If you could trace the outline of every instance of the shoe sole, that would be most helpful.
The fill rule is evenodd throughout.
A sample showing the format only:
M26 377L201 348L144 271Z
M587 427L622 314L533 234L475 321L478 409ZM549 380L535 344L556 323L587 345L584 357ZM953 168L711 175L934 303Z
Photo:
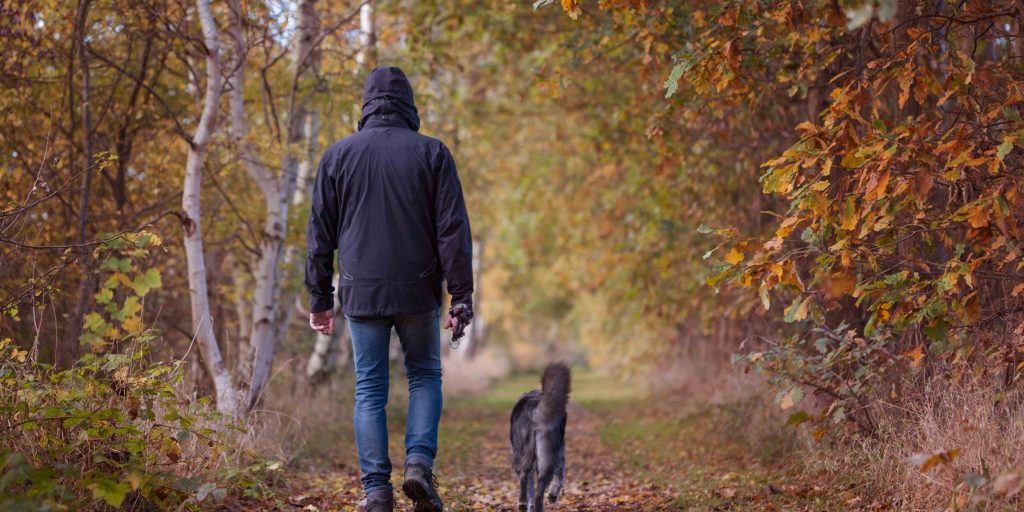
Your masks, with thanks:
M430 494L425 484L416 480L407 480L402 484L402 489L405 495L414 502L414 512L443 512L443 508L431 502L430 498Z

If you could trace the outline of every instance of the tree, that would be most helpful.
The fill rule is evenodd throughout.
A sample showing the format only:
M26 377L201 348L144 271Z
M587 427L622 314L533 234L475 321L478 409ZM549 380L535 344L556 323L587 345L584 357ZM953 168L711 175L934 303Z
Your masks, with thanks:
M237 391L221 355L213 326L214 319L211 314L207 284L206 262L203 243L201 194L203 167L209 144L218 126L219 106L222 82L219 34L209 0L196 0L196 7L201 26L206 56L206 85L203 100L203 109L189 147L182 191L182 206L185 217L185 229L184 240L188 269L188 278L193 328L203 361L214 385L218 410L226 414L235 415L239 412Z

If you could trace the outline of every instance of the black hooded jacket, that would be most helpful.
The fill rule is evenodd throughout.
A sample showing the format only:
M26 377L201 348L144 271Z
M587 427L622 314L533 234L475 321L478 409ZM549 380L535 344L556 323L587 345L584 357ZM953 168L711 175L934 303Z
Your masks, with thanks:
M352 316L384 316L425 312L440 307L442 279L446 280L453 304L472 304L473 281L471 232L461 187L452 155L442 142L418 133L419 119L410 82L398 67L379 67L369 74L365 85L362 113L356 133L332 145L322 156L317 173L307 233L308 248L305 284L312 296L311 311L320 312L333 308L333 253L338 250L340 303L344 314Z

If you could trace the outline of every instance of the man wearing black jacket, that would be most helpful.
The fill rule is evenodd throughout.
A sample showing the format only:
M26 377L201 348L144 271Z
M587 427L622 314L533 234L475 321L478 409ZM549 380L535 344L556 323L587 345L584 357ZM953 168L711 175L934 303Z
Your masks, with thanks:
M446 281L453 305L445 321L445 328L455 328L457 323L471 318L473 285L471 232L460 183L451 153L442 142L418 133L420 123L410 82L398 67L380 67L371 72L365 85L361 118L356 133L334 144L322 156L316 179L308 227L306 285L312 297L310 327L328 335L334 328L333 252L337 250L340 307L350 325L356 380L354 423L367 512L392 511L394 507L385 410L388 393L388 346L392 327L398 332L404 354L410 395L407 423L404 491L414 502L418 512L440 512L443 507L434 487L432 468L437 449L437 430L442 407L439 313L442 302L442 281Z

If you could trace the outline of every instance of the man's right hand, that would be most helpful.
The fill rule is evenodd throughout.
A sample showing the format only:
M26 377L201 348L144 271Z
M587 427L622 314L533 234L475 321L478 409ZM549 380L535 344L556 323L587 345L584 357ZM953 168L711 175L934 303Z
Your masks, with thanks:
M311 313L309 323L311 328L324 335L330 335L333 333L335 320L334 310L330 309L321 312Z

